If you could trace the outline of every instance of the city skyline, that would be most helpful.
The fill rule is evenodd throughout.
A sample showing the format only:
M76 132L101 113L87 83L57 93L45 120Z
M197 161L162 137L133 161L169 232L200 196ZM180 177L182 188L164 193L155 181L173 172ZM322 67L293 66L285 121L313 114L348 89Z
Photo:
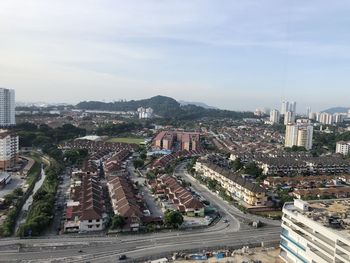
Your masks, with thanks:
M347 73L349 65L348 48L349 38L347 32L349 21L347 17L350 8L346 1L334 1L330 7L328 1L307 2L299 1L263 1L238 2L224 1L219 6L213 1L168 2L150 1L139 3L115 1L88 2L84 1L60 1L52 2L40 1L30 4L25 1L16 0L0 2L0 32L2 36L0 55L0 87L17 90L18 101L40 101L76 103L83 100L97 100L140 99L160 95L170 96L178 100L199 101L218 108L234 110L251 110L265 106L279 109L281 100L297 101L299 111L309 106L316 112L334 106L349 106L346 99L350 94L347 84L350 80Z

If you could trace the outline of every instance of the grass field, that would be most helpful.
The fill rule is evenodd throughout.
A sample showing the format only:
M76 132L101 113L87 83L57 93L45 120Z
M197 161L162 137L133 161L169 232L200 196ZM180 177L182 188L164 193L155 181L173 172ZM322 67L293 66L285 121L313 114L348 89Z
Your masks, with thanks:
M121 138L117 137L115 138L111 138L107 141L112 142L117 142L126 143L135 144L139 144L145 141L144 140L143 138L131 138L125 137L127 138Z

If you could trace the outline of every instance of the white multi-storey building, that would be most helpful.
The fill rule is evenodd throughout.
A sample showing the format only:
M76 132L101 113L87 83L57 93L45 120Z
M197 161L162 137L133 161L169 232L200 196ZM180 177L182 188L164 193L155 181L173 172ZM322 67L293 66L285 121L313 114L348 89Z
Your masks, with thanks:
M325 112L322 112L319 117L319 122L323 124L329 125L333 124L333 115Z
M283 208L282 226L280 246L281 249L280 256L285 262L292 263L332 263L341 263L350 262L350 236L349 232L350 224L348 219L350 216L350 199L342 199L320 200L307 202L297 199L292 203L286 203Z
M349 154L350 146L350 141L340 141L336 143L336 153L341 153L339 154L347 155Z
M287 111L284 115L284 125L286 125L290 123L294 123L295 121L295 113L291 111Z
M279 123L280 119L280 112L276 109L274 109L270 111L270 121L272 124L277 123Z
M344 120L344 118L346 115L342 113L335 113L333 116L333 122L336 123L342 123Z
M15 119L15 91L10 89L8 89L0 88L0 126L3 127L11 126L16 124Z
M0 170L4 170L11 169L16 163L18 159L19 144L19 140L18 136L6 130L0 130Z
M281 114L284 115L288 110L289 112L289 102L287 101L282 101Z
M296 111L296 102L292 101L294 102L290 102L290 104L289 111L293 112L295 115Z
M305 123L303 123L293 124L291 123L286 126L285 141L285 147L291 147L296 146L303 147L307 150L308 150L312 149L313 131L313 126L309 124Z
M141 107L137 109L137 111L139 115L139 119L148 119L153 117L153 109L151 108L145 108Z

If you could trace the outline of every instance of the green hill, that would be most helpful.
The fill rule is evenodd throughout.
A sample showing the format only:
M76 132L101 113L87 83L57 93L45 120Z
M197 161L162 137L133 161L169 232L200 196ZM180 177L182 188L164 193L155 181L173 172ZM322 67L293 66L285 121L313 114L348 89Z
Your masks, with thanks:
M88 110L117 111L136 111L140 107L151 107L154 111L155 114L163 117L184 120L198 119L206 117L213 118L229 118L238 119L243 118L254 117L252 112L240 112L224 110L214 109L207 109L200 106L192 105L191 104L182 106L179 102L172 98L164 96L159 95L148 99L125 101L112 102L108 103L97 101L85 101L78 104L75 106L79 109Z

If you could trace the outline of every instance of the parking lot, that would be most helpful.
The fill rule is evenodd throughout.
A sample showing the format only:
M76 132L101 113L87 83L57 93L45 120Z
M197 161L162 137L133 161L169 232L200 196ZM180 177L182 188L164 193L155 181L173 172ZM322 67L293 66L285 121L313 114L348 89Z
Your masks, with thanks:
M2 189L0 189L0 198L2 198L6 195L12 193L13 190L19 187L22 187L25 182L26 181L19 176L20 175L15 174L11 176L13 177L12 178L9 184L8 184Z

